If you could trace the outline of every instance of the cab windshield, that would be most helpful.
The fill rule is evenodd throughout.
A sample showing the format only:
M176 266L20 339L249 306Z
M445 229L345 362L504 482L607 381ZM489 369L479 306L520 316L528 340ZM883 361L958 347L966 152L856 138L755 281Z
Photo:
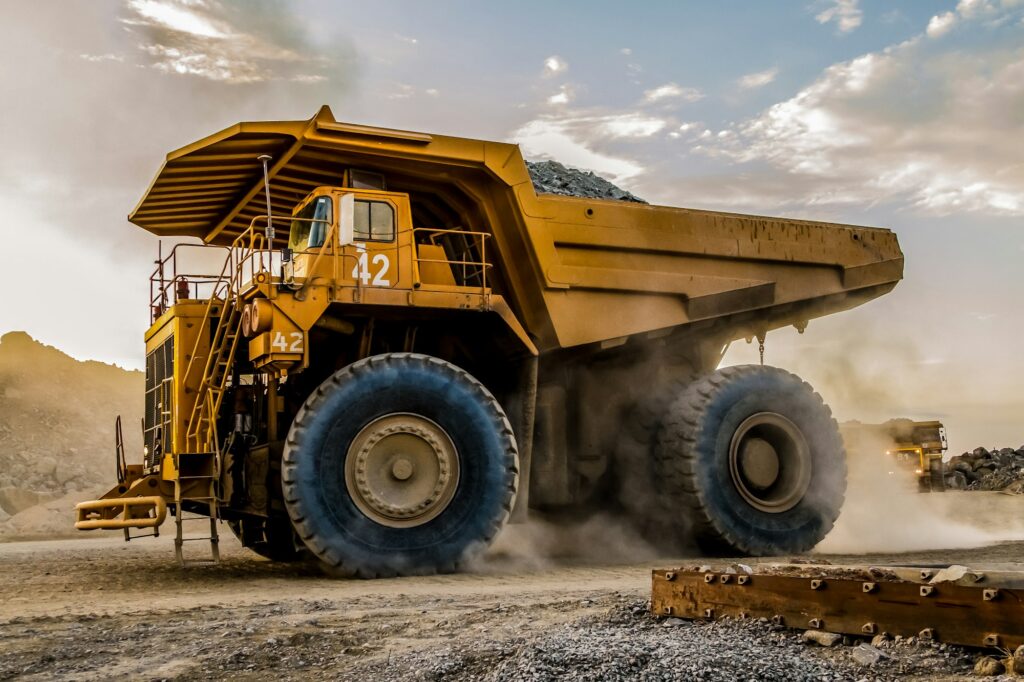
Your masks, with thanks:
M310 202L297 214L292 219L288 247L294 251L301 251L322 246L332 220L332 199L328 196L322 196Z

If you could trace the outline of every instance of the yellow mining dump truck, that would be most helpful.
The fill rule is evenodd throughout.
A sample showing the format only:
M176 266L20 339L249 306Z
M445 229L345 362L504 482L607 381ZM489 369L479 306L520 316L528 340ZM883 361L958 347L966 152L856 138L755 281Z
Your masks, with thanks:
M840 428L848 450L870 450L881 447L885 447L885 461L889 475L910 474L916 482L919 492L942 492L946 490L943 456L948 447L945 428L941 420L917 421L904 418L897 418L878 424L865 424L858 422L845 422Z
M152 280L152 325L145 335L147 360L144 464L119 464L119 483L103 499L80 504L78 528L153 528L174 512L180 560L189 539L209 540L216 559L217 520L224 520L247 547L276 560L311 555L338 574L377 576L454 570L493 539L508 518L523 519L528 510L623 508L662 543L694 537L705 547L732 553L769 554L805 551L824 537L839 512L845 490L844 450L830 411L807 384L783 370L755 365L716 370L727 343L855 306L890 291L902 276L903 258L895 236L887 230L538 194L516 145L338 123L325 106L311 120L240 123L171 153L128 220L158 236L196 238L202 245L177 246L161 259ZM214 273L184 267L187 250L219 257ZM198 538L184 527L193 516L204 521Z

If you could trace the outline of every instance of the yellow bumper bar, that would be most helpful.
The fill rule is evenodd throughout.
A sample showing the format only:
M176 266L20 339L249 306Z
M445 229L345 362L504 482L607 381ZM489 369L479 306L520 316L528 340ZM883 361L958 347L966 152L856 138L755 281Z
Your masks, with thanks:
M159 496L103 499L83 502L76 505L77 517L75 528L79 530L140 528L154 528L160 526L166 518L167 508L165 500Z

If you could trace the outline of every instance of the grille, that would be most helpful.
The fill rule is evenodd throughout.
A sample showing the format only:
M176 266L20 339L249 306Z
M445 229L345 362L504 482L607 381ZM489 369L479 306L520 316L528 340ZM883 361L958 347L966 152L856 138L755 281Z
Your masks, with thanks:
M170 426L172 422L171 405L173 370L174 336L172 336L146 357L146 382L144 428L144 438L148 453L144 459L147 472L158 468L163 456L163 449L171 437Z

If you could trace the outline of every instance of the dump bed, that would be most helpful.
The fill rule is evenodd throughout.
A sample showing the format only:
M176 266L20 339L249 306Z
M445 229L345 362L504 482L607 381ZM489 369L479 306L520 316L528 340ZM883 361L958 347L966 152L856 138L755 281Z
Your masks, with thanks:
M228 243L265 211L259 154L271 154L271 190L274 215L286 215L313 187L341 184L345 170L352 168L382 173L390 191L409 192L415 226L487 231L493 235L494 289L508 300L542 350L621 341L630 336L695 323L714 324L719 333L739 337L852 307L889 291L902 276L903 258L895 235L888 230L550 195L537 195L516 145L337 123L326 106L308 121L241 123L168 154L166 162L129 219L157 236L193 236L210 243Z

